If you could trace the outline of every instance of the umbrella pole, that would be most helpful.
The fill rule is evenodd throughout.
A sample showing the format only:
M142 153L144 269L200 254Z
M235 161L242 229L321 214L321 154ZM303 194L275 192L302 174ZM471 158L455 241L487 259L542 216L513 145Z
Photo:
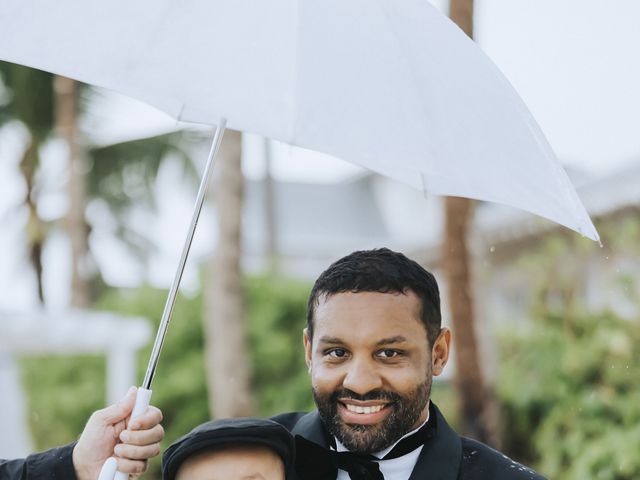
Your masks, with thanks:
M161 322L159 326L142 386L142 388L149 390L151 386L161 351L164 342L176 297L199 218L203 205L204 197L215 162L214 159L219 149L226 126L226 119L221 118L218 124L201 180L192 217L183 248L178 267L167 298L162 316Z
M206 189L215 163L214 159L219 149L226 126L226 119L221 118L216 129L207 161L204 170L197 196L193 214L175 276L171 285L153 347L145 376L142 385L137 391L136 402L130 418L134 419L145 412L149 405L151 397L151 385L165 338L179 287L202 208ZM117 467L115 458L111 457L103 464L98 480L128 480L129 475L115 470Z

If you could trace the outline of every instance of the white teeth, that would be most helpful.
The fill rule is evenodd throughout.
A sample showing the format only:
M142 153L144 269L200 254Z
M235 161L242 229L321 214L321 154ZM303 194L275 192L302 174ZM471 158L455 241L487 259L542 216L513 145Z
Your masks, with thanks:
M367 414L376 413L382 410L383 406L382 405L372 406L365 406L367 407L345 404L346 408L351 412L362 414Z

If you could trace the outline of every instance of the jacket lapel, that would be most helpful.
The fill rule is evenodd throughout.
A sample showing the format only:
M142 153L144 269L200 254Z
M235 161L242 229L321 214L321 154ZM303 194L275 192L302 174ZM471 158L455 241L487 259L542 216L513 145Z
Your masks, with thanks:
M313 442L326 448L328 448L329 442L324 430L319 414L318 414L317 410L306 414L301 418L300 418L291 432L294 436L299 435Z
M435 414L436 424L436 434L428 440L422 450L415 466L409 480L420 480L424 479L435 480L457 480L460 468L462 453L462 449L460 437L451 429L435 404L431 403L432 407L431 414Z

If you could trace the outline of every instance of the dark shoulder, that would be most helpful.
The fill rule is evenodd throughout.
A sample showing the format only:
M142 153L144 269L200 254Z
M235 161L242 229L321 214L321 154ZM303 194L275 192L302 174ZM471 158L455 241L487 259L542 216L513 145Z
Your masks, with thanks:
M75 470L73 466L72 455L75 442L70 444L45 451L31 454L26 459L6 460L0 460L0 479L29 479L50 480L59 479L76 480Z
M529 468L515 461L498 451L480 442L467 438L461 436L462 448L461 479L468 479L515 480L545 480L545 478Z
M284 426L287 430L292 431L300 419L305 416L309 412L287 412L270 417L270 419Z

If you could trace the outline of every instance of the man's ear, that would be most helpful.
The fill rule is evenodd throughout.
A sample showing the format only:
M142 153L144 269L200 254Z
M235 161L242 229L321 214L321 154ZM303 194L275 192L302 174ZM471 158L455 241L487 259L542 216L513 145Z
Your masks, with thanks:
M305 351L305 360L309 371L311 371L312 359L312 342L309 333L308 328L303 328L303 343Z
M450 351L451 333L450 329L443 327L441 330L432 348L432 376L439 376L443 371L448 360Z

